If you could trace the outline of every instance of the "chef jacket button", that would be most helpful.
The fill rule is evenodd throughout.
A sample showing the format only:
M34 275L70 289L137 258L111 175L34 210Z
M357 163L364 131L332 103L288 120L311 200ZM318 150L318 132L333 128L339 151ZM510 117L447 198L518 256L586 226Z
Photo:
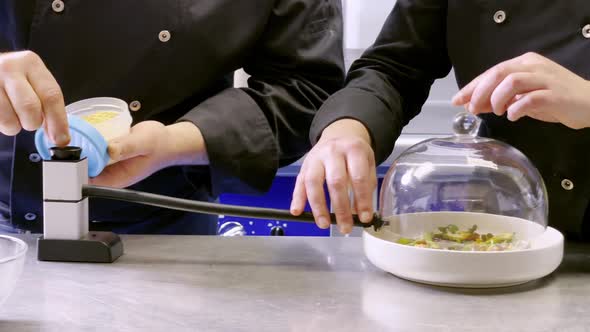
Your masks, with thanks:
M159 40L162 42L168 42L170 40L171 36L170 32L167 30L162 30L159 34Z
M54 12L59 13L63 12L64 8L65 10L65 5L63 1L61 0L54 0L52 3L52 8Z
M568 191L570 191L574 189L574 184L571 180L567 179L563 179L561 183L562 188Z
M582 33L585 38L590 39L590 24L585 25L582 29Z
M41 161L41 158L39 154L35 153L31 153L29 156L29 160L34 163L37 163Z
M506 19L506 12L502 10L498 10L494 15L493 18L496 23L499 24L503 23Z
M34 213L26 213L24 217L27 221L33 221L37 219L37 215Z
M136 112L134 111L139 111L141 108L141 103L139 101L135 100L136 101L132 101L129 105L130 110Z

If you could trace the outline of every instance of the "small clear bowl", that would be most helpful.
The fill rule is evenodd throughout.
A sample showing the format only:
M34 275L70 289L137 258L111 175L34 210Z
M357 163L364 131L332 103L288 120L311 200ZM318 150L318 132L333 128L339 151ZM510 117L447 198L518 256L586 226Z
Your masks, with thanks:
M24 241L10 236L0 235L0 306L11 295L22 273L28 247L28 246Z

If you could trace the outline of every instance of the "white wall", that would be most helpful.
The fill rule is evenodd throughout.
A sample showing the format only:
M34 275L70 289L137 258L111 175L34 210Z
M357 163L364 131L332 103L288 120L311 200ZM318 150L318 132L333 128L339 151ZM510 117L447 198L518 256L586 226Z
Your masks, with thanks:
M345 59L348 66L361 55L366 48L373 44L385 21L395 5L396 0L342 0L343 4L345 27ZM450 133L450 118L460 110L451 106L450 100L457 90L454 76L452 71L449 76L441 80L436 81L421 114L405 128L404 133L435 134L443 134Z
M380 31L385 20L395 5L396 0L342 0L345 22L345 48L350 49L365 49L372 44Z

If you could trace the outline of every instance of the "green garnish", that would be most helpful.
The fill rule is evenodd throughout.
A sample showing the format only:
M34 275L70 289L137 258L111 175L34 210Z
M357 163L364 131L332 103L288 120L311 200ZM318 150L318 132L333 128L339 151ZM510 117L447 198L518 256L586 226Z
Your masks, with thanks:
M452 225L448 225L447 227L450 232L454 234L459 230L458 226L451 224Z
M477 233L478 226L474 225L466 230L462 230L456 225L450 224L443 227L438 227L438 232L425 232L421 237L413 239L411 238L398 238L397 243L410 246L435 249L441 249L461 251L498 251L509 250L514 247L514 233L482 234Z
M408 238L399 238L397 242L397 243L405 245L407 245L411 244L415 242L416 241Z

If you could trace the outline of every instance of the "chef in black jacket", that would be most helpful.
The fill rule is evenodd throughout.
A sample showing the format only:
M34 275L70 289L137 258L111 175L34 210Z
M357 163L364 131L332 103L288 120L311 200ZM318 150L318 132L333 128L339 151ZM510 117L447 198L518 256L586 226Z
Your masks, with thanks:
M42 232L41 162L33 143L33 131L44 124L55 144L64 145L69 141L64 104L92 97L116 97L128 102L135 123L131 134L110 144L109 153L117 162L92 181L96 184L123 187L185 198L212 200L221 192L260 193L268 189L278 168L297 160L309 149L308 132L314 114L327 97L341 87L344 80L340 0L268 0L246 1L224 0L137 0L79 1L57 0L1 0L0 6L0 130L4 135L0 136L0 217L4 230ZM108 229L123 233L214 234L216 229L216 217L191 215L162 209L93 199L90 208L93 229ZM233 72L241 67L250 75L248 88L232 88Z
M315 145L304 163L294 193L292 213L299 214L307 197L310 202L318 224L328 228L322 185L326 180L333 207L343 232L351 231L351 210L347 193L347 184L351 182L359 214L363 221L370 221L372 212L372 193L376 186L375 165L386 159L402 129L420 110L426 100L433 80L447 76L452 66L461 90L453 99L453 104L462 105L483 118L482 134L506 142L524 152L540 171L547 186L549 197L549 223L574 240L590 240L590 36L590 2L586 0L557 1L547 0L529 1L398 0L375 43L350 69L345 88L331 97L319 111L313 123L310 135Z

